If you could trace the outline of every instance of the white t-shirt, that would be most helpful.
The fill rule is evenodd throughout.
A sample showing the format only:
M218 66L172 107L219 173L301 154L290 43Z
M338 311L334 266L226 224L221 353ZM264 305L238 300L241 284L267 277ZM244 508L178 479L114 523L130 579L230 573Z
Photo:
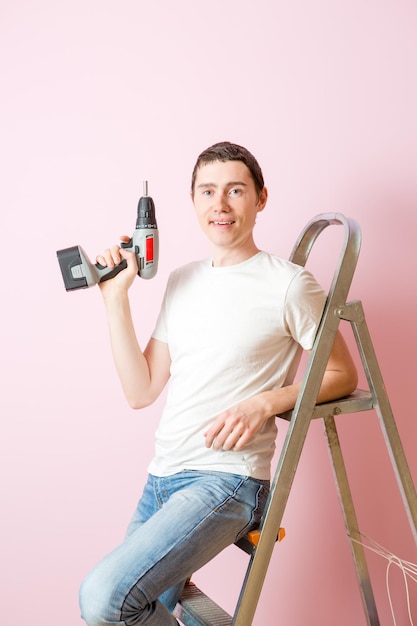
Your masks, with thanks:
M206 448L204 433L222 411L255 394L284 385L299 343L304 349L311 350L327 296L310 273L299 266L261 251L249 259L235 266L213 267L209 259L190 263L174 271L169 278L164 299L153 337L168 344L172 362L167 400L156 435L156 451L148 470L154 475L165 476L187 469L213 471L222 471L266 479L270 478L270 462L275 449L276 427L274 418L269 419L251 442L241 451L218 451Z

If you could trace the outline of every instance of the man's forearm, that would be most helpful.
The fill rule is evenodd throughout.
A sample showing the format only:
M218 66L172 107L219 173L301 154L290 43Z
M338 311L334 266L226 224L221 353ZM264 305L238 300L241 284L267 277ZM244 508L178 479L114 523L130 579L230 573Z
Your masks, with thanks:
M356 377L344 371L326 371L317 398L317 403L325 402L338 399L352 393L356 387ZM265 410L265 414L271 416L280 414L293 409L296 403L301 387L301 381L294 384L264 392L262 393Z
M151 380L148 363L139 345L132 320L129 299L127 293L117 297L107 298L105 301L112 351L115 364L127 401L132 408L138 408L149 405L152 400L150 396L150 387Z
M325 402L338 399L352 393L356 388L358 380L356 367L353 361L342 335L338 332L336 335L334 343L318 394L317 403ZM278 389L273 389L265 393L264 401L268 404L266 411L272 411L270 415L278 415L286 411L293 409L297 400L301 386L301 382Z

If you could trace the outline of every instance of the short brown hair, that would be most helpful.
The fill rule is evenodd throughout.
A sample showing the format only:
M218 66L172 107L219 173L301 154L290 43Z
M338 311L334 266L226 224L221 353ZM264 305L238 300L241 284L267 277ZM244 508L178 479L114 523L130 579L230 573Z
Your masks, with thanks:
M228 142L219 142L204 150L198 157L192 173L191 186L191 192L193 195L197 171L202 166L217 161L225 162L230 161L241 161L246 165L250 172L252 178L254 182L257 193L260 194L264 188L264 180L261 168L253 155L245 148L239 145Z

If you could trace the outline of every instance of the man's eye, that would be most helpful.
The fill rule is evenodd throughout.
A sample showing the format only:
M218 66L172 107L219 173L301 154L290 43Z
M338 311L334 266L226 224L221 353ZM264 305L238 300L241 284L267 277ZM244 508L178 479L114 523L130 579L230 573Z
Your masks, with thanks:
M203 196L208 196L212 195L212 191L207 189L203 191Z
M239 195L241 193L241 189L237 188L232 188L229 192L230 195Z

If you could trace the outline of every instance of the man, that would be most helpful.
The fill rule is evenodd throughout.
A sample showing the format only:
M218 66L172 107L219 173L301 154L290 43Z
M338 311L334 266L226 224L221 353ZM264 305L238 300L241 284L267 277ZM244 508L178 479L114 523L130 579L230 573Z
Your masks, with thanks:
M261 170L254 156L241 146L224 142L206 149L197 159L192 178L191 195L200 225L210 243L211 259L190 263L171 273L155 330L143 353L136 338L129 305L128 291L138 271L134 255L118 246L105 251L96 261L111 267L126 258L128 268L100 286L108 317L114 361L128 402L134 409L150 405L170 380L167 400L156 436L156 453L150 465L148 481L122 544L112 552L86 577L80 592L82 616L89 626L130 625L160 626L177 624L171 613L187 577L260 522L267 495L276 433L275 416L294 407L301 384L284 384L298 345L311 350L325 301L325 294L307 270L258 249L252 236L256 217L265 207L268 197ZM349 394L357 386L356 370L341 334L337 335L317 401L325 401Z

